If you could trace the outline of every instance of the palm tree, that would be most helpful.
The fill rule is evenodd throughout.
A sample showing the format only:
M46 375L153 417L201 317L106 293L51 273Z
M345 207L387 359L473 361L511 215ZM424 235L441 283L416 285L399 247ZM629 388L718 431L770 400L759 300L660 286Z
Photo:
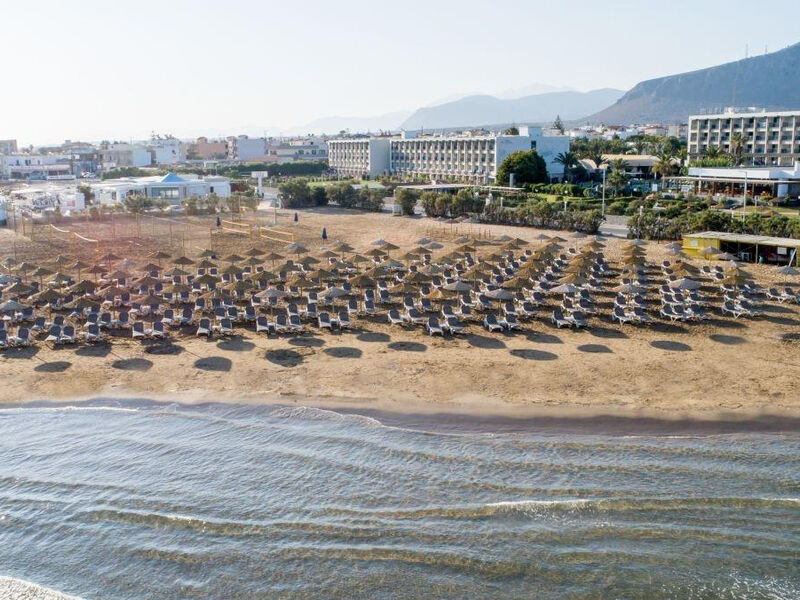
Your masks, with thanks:
M611 161L609 164L611 171L607 178L607 181L614 191L614 196L617 196L620 188L624 186L627 182L627 176L625 172L629 165L623 158L618 158Z
M673 153L668 148L662 148L657 156L657 160L654 164L652 168L653 173L660 176L662 181L662 189L665 189L665 181L666 177L674 172L675 165L673 161L674 157Z
M710 159L715 159L720 157L721 153L719 146L709 145L705 152L705 156Z
M743 163L744 141L741 133L737 132L732 134L729 147L729 153L733 160L734 166L739 166Z
M579 162L576 154L572 152L568 151L559 153L554 159L555 162L563 165L564 171L564 178L568 180L572 169L578 166Z
M603 153L597 150L592 150L584 157L590 160L595 164L596 169L599 169L605 161Z

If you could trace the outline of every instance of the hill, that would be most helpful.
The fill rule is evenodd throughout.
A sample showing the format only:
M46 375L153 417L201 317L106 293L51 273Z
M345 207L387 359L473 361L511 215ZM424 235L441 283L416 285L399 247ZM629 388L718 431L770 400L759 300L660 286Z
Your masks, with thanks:
M686 122L689 115L716 112L730 106L764 108L774 110L799 109L800 103L800 42L776 52L695 71L640 82L612 105L605 109L579 121L583 123L621 124L655 122Z
M588 92L566 91L537 94L514 99L502 99L488 95L474 95L436 106L420 108L401 124L401 128L408 130L449 128L478 126L499 123L517 123L550 122L558 115L565 119L576 119L594 112L618 99L624 93L620 90L608 89L601 89Z

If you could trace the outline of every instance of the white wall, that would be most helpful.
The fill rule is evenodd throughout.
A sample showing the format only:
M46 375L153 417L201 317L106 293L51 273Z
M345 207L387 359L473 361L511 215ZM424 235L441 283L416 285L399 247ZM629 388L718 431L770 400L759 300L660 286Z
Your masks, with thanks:
M390 138L375 138L369 140L369 174L370 178L376 177L389 171L390 161Z

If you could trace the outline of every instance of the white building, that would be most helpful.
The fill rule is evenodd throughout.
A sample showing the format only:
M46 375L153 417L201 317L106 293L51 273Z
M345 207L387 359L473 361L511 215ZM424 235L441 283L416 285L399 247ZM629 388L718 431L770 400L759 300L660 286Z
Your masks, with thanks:
M731 111L714 115L695 115L689 117L688 132L688 153L692 159L707 153L709 148L713 146L724 152L731 152L731 143L735 136L742 136L742 156L747 164L766 166L790 166L800 159L800 110L777 112L735 112Z
M12 154L8 155L0 155L0 178L15 180L47 180L74 179L71 156L56 154Z
M247 161L256 161L265 160L267 153L267 141L265 137L251 138L245 135L227 137L228 155L228 160Z
M291 139L276 139L270 138L266 144L266 153L268 162L274 162L278 163L289 162L304 161L325 160L327 157L327 145L323 138L308 136L310 137Z
M102 163L104 169L111 169L119 167L144 167L151 166L152 162L152 156L150 152L144 145L138 144L112 142L114 143L103 143L100 148Z
M152 156L152 164L159 165L170 165L179 163L185 161L185 147L183 143L176 138L170 136L164 137L158 136L154 136L150 141L147 148Z
M10 191L10 201L18 208L32 212L43 212L58 209L64 215L85 210L85 198L83 193L77 190L77 184L44 183L40 185L26 186Z
M213 193L220 197L229 197L231 193L230 179L224 177L208 176L202 178L190 176L179 176L173 173L163 176L111 179L91 184L96 200L103 204L115 204L122 203L129 194L141 194L154 199L164 199L173 205L180 205L183 200L192 196L205 197Z
M790 167L740 167L736 168L714 167L690 167L688 171L688 177L679 179L691 182L694 188L694 192L700 194L704 192L715 193L720 192L732 197L743 195L746 190L748 196L755 196L766 193L776 198L796 197L800 195L800 160Z
M390 172L390 138L368 138L364 137L333 140L327 141L327 149L329 166L341 175L356 178L366 177L373 178Z
M330 167L338 173L353 177L369 176L373 177L383 174L403 175L445 180L449 179L485 183L494 181L499 166L508 155L514 152L535 149L545 161L550 176L556 178L563 176L563 166L555 161L557 154L569 151L569 138L565 136L545 136L539 127L521 127L519 135L486 134L481 135L416 136L407 132L398 138L353 138L328 141L328 159Z

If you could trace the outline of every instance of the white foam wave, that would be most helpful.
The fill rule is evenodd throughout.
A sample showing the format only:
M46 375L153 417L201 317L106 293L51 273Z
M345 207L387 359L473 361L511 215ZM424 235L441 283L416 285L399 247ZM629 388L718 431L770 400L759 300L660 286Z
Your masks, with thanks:
M279 407L272 410L268 413L269 417L284 419L295 419L309 421L321 421L346 424L354 424L366 427L375 428L385 427L380 421L371 417L363 415L339 413L331 410L302 406L296 407Z
M18 413L35 411L36 412L60 412L83 411L99 411L122 412L140 412L135 408L114 407L106 406L84 406L66 405L64 406L24 406L18 407L0 408L0 413Z
M0 576L0 600L81 600L80 598L62 593L36 584L22 579L4 576Z
M525 500L503 501L495 502L486 504L487 507L513 508L540 507L562 506L567 507L572 506L576 507L588 504L593 501L589 499L563 499L561 500Z

